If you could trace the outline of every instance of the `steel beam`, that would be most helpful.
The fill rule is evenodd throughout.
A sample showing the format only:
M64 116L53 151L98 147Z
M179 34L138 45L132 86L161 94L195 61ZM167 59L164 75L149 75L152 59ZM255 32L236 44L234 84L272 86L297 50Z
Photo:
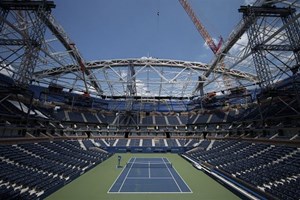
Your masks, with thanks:
M63 45L69 53L76 61L80 67L80 70L87 75L92 85L98 93L98 94L102 94L103 92L100 85L97 82L97 80L90 71L86 68L86 64L78 49L77 49L75 45L68 36L61 26L57 23L52 15L51 14L48 18L43 17L44 22L53 33ZM85 84L86 90L88 90L86 83Z
M295 9L291 8L278 8L274 6L253 7L251 6L243 6L238 10L243 13L244 18L249 17L256 18L261 17L261 21L267 20L265 18L269 17L276 18L281 18L283 22L283 26L272 35L273 36L266 39L264 38L267 33L261 32L263 23L256 20L248 29L248 36L249 42L252 52L253 59L256 69L258 75L259 81L260 86L266 88L273 84L271 71L267 57L268 51L290 51L294 52L297 63L300 63L297 58L300 58L297 54L299 51L300 47L299 43L300 39L299 22L296 20ZM278 34L284 29L286 29L288 39L290 44L267 44L274 36L274 34ZM300 64L296 64L297 67ZM292 72L295 73L295 70ZM293 21L293 23L290 22Z
M44 0L40 1L18 1L6 0L2 0L0 3L0 7L7 10L38 10L42 3L46 11L52 11L50 10L56 7L56 6L54 3L54 1L48 1Z
M23 39L4 39L0 38L0 45L7 46L25 46L29 42ZM38 46L38 43L35 41L31 40L31 42L30 40L31 46Z
M230 34L227 40L221 49L219 49L218 53L211 64L209 69L205 72L204 76L207 77L211 74L216 67L224 58L229 51L240 38L246 31L251 25L255 20L256 19L252 17L248 17L241 20L236 27ZM260 1L255 1L257 2L253 5L260 6L264 4L266 0L258 0Z
M152 59L120 59L118 60L109 60L89 62L87 64L87 69L91 70L100 68L104 68L108 66L112 67L128 66L131 64L134 66L146 66L146 65L167 67L182 68L190 68L194 70L206 71L209 70L209 66L205 64L196 62L182 61L174 60ZM68 73L80 70L79 66L75 65L70 65L68 66L54 68L46 70L39 71L34 73L35 77L41 78L55 76L61 74ZM224 68L216 68L215 73L223 74L221 73L227 74L233 77L250 80L251 81L256 81L257 77L250 73Z
M35 17L35 22L31 25L33 25L30 32L27 32L29 40L25 40L26 43L25 50L24 54L21 60L20 66L17 73L15 75L14 73L14 78L18 84L25 85L26 85L30 84L34 70L38 57L39 52L43 41L45 32L46 31L46 27L45 25L40 18L43 14L44 15L46 16L50 14L51 10L47 9L43 3L40 3L37 8L38 9L34 11ZM35 41L36 43L34 46L30 41Z
M297 51L293 45L258 45L254 47L253 50L256 51L262 50L275 51ZM299 48L298 46L298 50L299 52Z
M295 13L296 9L292 8L279 8L272 6L241 6L239 10L237 10L245 15L243 16L250 16L250 18L253 14L257 17L286 17L294 13Z
M293 73L294 74L298 72L300 65L300 25L299 20L297 20L293 23L290 23L290 21L293 21L298 16L293 13L291 15L284 17L282 17L282 19L283 23L287 25L286 28L286 30L290 44L291 47L295 58L296 63L295 66L292 67Z
M126 93L127 97L126 102L126 111L130 111L132 110L133 102L133 98L131 98L137 94L136 86L136 82L134 76L135 76L135 72L134 67L131 63L128 65L127 76L127 84ZM126 117L130 117L130 113L129 116L127 114Z

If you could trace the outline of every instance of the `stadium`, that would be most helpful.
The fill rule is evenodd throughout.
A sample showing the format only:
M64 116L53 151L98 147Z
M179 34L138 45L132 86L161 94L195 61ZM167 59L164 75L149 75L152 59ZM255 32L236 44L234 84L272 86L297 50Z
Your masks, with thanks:
M206 44L206 48L213 52L209 62L204 62L146 56L135 58L118 58L102 60L87 60L53 14L58 2L45 0L0 0L0 195L0 199L10 200L43 199L112 199L116 200L155 199L289 199L300 199L300 17L298 0L260 0L234 8L241 17L229 35L216 42L209 34L191 3L187 0L173 1L180 7L198 35ZM156 12L157 18L163 12Z

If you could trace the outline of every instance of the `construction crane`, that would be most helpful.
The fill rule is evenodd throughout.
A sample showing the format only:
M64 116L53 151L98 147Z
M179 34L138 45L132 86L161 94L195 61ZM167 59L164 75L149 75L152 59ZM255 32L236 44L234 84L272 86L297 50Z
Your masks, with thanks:
M188 0L179 0L180 3L190 18L194 24L196 28L209 47L215 55L217 55L222 45L223 41L222 37L220 37L218 44L216 44L204 26L196 15L191 6L188 2ZM226 88L227 89L231 87L230 80L228 76L227 75L223 75L224 84ZM200 82L197 88L200 92L201 96L203 96L203 82ZM224 69L225 69L225 65L223 61L221 61L221 68ZM199 81L203 81L201 77L199 77Z

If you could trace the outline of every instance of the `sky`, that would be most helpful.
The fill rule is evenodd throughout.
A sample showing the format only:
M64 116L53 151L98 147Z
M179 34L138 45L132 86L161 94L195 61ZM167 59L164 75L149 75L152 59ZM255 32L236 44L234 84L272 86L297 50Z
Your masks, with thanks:
M64 29L68 35L76 45L83 57L86 61L130 58L151 57L163 59L172 59L210 63L213 58L213 53L206 45L190 19L180 4L178 0L87 0L83 1L75 0L55 0L56 7L52 12L57 21ZM226 40L227 37L241 19L242 15L238 12L238 8L242 5L254 2L251 0L191 0L189 1L198 17L205 26L212 37L216 39L221 36Z

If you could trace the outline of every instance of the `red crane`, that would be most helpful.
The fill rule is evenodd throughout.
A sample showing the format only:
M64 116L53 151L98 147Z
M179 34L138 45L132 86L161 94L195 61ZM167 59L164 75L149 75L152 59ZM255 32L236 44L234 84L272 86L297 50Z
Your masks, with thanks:
M207 31L204 26L201 22L197 17L187 0L179 0L179 1L184 9L191 19L198 31L201 35L214 54L217 54L218 52L218 51L222 45L223 40L221 36L217 46L210 35Z
M210 35L203 25L194 12L192 8L188 2L188 0L179 0L180 3L186 12L189 16L192 21L206 43L216 56L216 54L218 54L220 48L221 48L223 41L222 37L220 35L220 39L217 45L215 43ZM230 79L227 75L223 75L224 84L226 88L227 89L231 87ZM199 83L199 86L196 88L199 88L200 92L202 90L201 94L202 92L203 94L203 83ZM223 61L220 62L222 70L223 69L225 69L225 65Z

